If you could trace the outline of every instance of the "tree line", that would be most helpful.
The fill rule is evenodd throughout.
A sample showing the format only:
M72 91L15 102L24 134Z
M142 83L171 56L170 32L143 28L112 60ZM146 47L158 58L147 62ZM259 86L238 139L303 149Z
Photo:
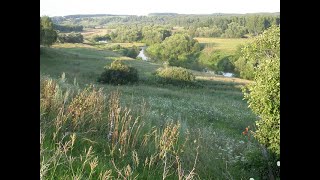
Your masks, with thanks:
M226 24L224 33L215 23L209 27L200 27L182 28L178 29L169 25L148 25L144 26L139 24L123 25L116 24L112 25L114 29L110 30L108 34L102 35L97 35L92 37L93 42L103 41L122 42L144 42L149 46L145 51L152 61L165 62L172 66L178 66L198 70L206 69L215 71L216 73L223 72L233 72L239 77L252 80L254 77L255 68L259 65L261 59L248 58L251 53L246 51L253 48L244 46L240 46L236 52L232 54L217 51L213 52L203 50L206 48L199 44L193 37L214 37L218 36L228 38L241 37L250 30L244 27L254 27L249 32L259 35L260 31L265 32L264 28L269 26L274 28L279 26L271 24L257 16L249 16L254 20L251 24L245 21L246 16L242 17L220 17L223 18L231 18L236 21ZM45 16L40 18L40 44L49 46L57 41L61 43L82 43L84 39L81 33L62 33L56 30L53 21L48 17ZM137 49L130 51L124 49L122 54L135 58L139 50ZM229 21L219 21L222 27ZM151 16L159 18L161 16ZM162 16L165 18L168 16Z
M57 30L61 32L82 32L83 30L83 26L79 25L63 25L53 24L53 28L56 30Z
M187 30L191 36L216 37L221 37L222 33L226 37L237 37L243 35L242 30L246 33L257 35L261 33L272 25L280 25L280 15L277 13L273 14L258 14L236 15L222 15L218 14L212 15L161 15L157 14L148 16L136 16L132 15L128 16L116 16L112 15L100 16L78 16L52 17L54 24L65 24L76 25L91 28L98 26L103 26L108 27L120 24L131 26L132 25L139 25L143 26L150 25L163 25L171 27L180 26ZM240 31L240 35L236 34ZM236 28L237 33L234 32Z
M76 33L73 31L70 33L60 33L60 29L64 28L63 30L64 32L68 32L71 30L81 30L82 32L83 27L75 26L67 26L55 25L52 21L50 17L46 16L42 16L41 18L40 16L40 45L46 46L50 46L57 41L61 43L83 43L84 38L82 34L80 33Z
M58 34L56 30L54 30L53 23L49 17L47 16L42 16L44 17L40 17L40 45L49 46L51 46L55 41L56 43L57 37L58 39Z

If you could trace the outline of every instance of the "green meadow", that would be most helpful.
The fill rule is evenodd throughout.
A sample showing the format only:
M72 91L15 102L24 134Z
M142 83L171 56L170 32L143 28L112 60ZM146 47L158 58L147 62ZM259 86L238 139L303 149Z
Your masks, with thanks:
M251 178L258 179L266 176L267 170L266 160L262 156L260 146L254 139L242 134L246 127L254 131L254 123L257 119L243 99L241 87L251 81L235 78L229 78L197 71L192 71L196 76L197 85L193 86L160 85L153 81L153 72L163 65L150 62L132 59L98 46L93 46L86 44L56 44L49 48L42 47L40 55L41 99L41 166L42 176L51 179L103 179L245 179ZM97 79L102 72L104 67L117 59L137 69L140 81L136 84L119 86L97 83ZM213 47L227 51L233 51L242 40L234 39L196 38L202 43L211 43ZM111 119L116 119L115 124L110 127ZM109 132L113 132L111 140Z
M228 53L232 53L236 51L237 47L242 44L250 42L251 39L249 38L208 38L196 37L198 38L195 38L200 44L204 44L209 49L217 51L218 50Z

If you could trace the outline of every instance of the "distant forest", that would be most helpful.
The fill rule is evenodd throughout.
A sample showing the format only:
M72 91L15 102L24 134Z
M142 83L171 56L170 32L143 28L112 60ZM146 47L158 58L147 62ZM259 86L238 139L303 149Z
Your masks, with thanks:
M261 33L272 25L280 26L280 13L268 13L246 14L221 14L221 13L201 15L186 14L166 13L151 13L147 16L125 15L97 14L85 15L79 15L57 16L51 18L57 29L75 31L82 31L83 28L115 28L119 26L119 24L131 26L133 25L141 28L147 25L151 26L158 25L164 26L170 28L177 27L182 27L191 35L199 36L199 34L193 34L201 30L200 36L209 37L217 37L223 34L225 34L227 29L238 31L240 29L244 31L244 34L248 33L255 36ZM60 26L67 26L65 28Z

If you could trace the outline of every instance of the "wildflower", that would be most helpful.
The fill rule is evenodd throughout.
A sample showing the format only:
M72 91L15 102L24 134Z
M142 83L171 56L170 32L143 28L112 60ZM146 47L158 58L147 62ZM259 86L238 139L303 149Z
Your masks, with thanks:
M247 128L246 126L245 131L242 132L243 135L247 135L248 133L248 126Z
M244 135L248 135L248 139L250 139L249 132L249 126L244 129L246 130L241 133Z
M280 161L277 161L277 166L281 167L280 166Z
M254 178L250 178L249 180L254 180Z

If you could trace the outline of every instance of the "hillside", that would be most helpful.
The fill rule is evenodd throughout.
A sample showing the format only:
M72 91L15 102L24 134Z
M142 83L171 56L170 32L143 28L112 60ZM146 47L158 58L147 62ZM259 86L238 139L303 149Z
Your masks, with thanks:
M259 145L254 141L242 135L242 131L249 125L253 125L256 118L248 108L246 102L242 100L243 96L240 87L250 81L234 78L228 78L201 72L193 71L201 86L191 87L182 87L170 85L158 85L150 81L153 72L162 65L144 61L138 61L121 55L115 52L99 49L93 46L80 44L58 44L50 48L42 48L40 56L40 73L44 84L48 83L48 76L59 83L61 88L70 88L70 92L77 93L71 89L78 88L82 89L93 83L96 88L103 88L102 93L108 96L117 90L120 94L120 103L123 108L130 109L132 117L139 119L141 130L137 139L138 143L143 141L143 134L147 135L152 130L165 133L163 128L175 128L174 124L170 125L170 122L179 124L179 140L175 142L174 148L182 149L176 154L180 160L182 167L186 170L185 175L190 173L196 157L198 159L194 171L200 179L226 179L225 173L229 173L231 177L246 179L259 176L256 171L248 169L244 172L241 166L254 160L250 159L244 160L248 153L259 152ZM81 129L76 130L76 135L79 139L76 143L75 152L68 152L70 157L79 157L81 150L92 147L94 152L93 156L97 157L99 161L97 165L98 172L92 174L92 177L98 177L100 172L111 170L113 176L120 176L115 167L123 168L123 173L129 165L132 175L142 178L162 179L163 168L161 164L148 164L153 168L145 171L143 162L148 162L157 149L152 148L156 142L150 141L147 147L137 144L127 152L135 151L140 163L131 159L132 154L125 152L118 154L107 148L108 143L102 134L104 125L99 121L98 125L102 128L91 127L96 131L89 133L85 126ZM141 80L139 84L118 86L98 84L96 80L103 70L104 66L110 64L114 59L119 59L138 69ZM42 115L41 122L50 127L45 120L53 119L57 116L53 108L51 113ZM41 132L46 133L44 144L50 144L50 129L43 128ZM175 168L171 166L167 171L174 174L168 175L172 178L176 177ZM56 176L64 174L63 168L58 166ZM167 159L168 163L175 163L174 159ZM112 107L106 105L106 113ZM163 162L166 160L159 157L158 161ZM64 72L63 81L59 80ZM168 151L169 154L174 155L173 151ZM111 159L115 164L110 164ZM69 95L70 99L75 95ZM43 150L45 154L50 152ZM104 163L110 163L106 167ZM101 118L106 120L107 116ZM226 169L226 162L229 167ZM50 146L45 146L50 149Z

